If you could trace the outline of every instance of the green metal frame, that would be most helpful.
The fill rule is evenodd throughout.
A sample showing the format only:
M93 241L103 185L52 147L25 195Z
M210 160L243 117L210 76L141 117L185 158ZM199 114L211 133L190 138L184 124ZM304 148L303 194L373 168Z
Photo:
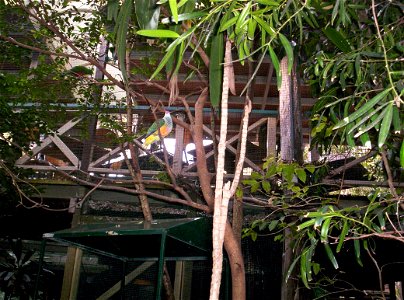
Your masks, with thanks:
M75 246L88 251L117 259L122 261L123 271L128 261L148 261L146 260L158 261L158 269L156 291L155 295L157 300L161 299L164 264L165 260L207 260L211 259L211 242L212 222L211 218L205 217L197 218L169 219L156 220L151 222L139 221L135 221L112 223L80 224L74 228L43 234L43 244L40 259L40 265L42 265L45 249L46 241L51 240L71 246ZM140 249L145 247L134 248L131 242L136 241L140 242L142 246L146 245L142 241L147 240L149 244L160 249ZM121 297L124 298L125 272L123 272L121 284Z

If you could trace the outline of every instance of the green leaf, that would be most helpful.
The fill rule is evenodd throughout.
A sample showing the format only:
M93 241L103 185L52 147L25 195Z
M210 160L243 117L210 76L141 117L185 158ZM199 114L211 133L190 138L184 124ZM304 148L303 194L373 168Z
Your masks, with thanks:
M226 30L230 27L234 25L237 21L239 16L237 15L229 19L220 25L219 30L217 31L221 32Z
M315 170L315 166L313 165L309 165L311 164L305 166L306 170L310 172L312 174L313 174Z
M265 180L261 183L263 190L267 193L269 193L271 189L271 185L269 181L265 181Z
M356 129L366 122L374 115L388 104L389 103L385 103L381 105L359 120L359 122L358 122L349 129L348 134L353 133L355 130Z
M247 33L248 39L249 41L253 41L255 37L255 33L257 25L257 22L253 19L251 19L248 23L248 31L247 29L248 35Z
M382 121L379 133L378 140L378 147L381 148L384 144L390 131L391 124L392 120L393 112L393 102L389 102L391 103L386 107L384 117Z
M268 48L270 55L272 63L276 72L277 83L277 87L279 91L280 90L282 83L282 75L280 69L280 65L279 60L271 46L268 46Z
M308 275L310 271L311 270L307 268L307 265L311 265L310 264L306 262L308 261L307 256L308 248L304 248L302 253L300 257L300 273L303 284L307 287L306 288L310 289L308 282Z
M386 110L383 110L377 117L373 119L373 121L366 126L367 127L362 128L355 134L355 138L368 131L380 123L382 119L383 119L386 112Z
M156 76L167 63L171 58L177 48L179 40L177 39L171 44L169 46L166 51L168 51L167 52L152 75L151 78L152 79Z
M287 282L289 279L296 265L300 260L301 255L298 255L291 264L286 274L285 278L285 282ZM275 241L283 238L283 235L279 235L275 237Z
M316 275L320 272L321 268L320 264L318 263L314 263L313 261L312 266L312 268L315 275Z
M404 168L404 139L403 139L400 149L400 164L401 168Z
M168 0L169 2L169 6L175 23L178 23L178 8L176 0Z
M288 74L292 74L291 73L293 66L294 60L294 56L293 49L290 42L288 40L283 34L279 33L279 37L282 44L285 50L287 58L288 58Z
M179 14L178 17L178 22L183 21L196 19L207 15L207 12L205 11L194 11L196 12L191 12ZM163 18L161 21L162 24L168 24L172 23L172 19L170 18Z
M335 125L333 128L335 130L345 126L350 123L352 122L366 113L371 109L380 101L385 97L387 96L391 89L390 88L385 90L384 90L375 96L359 108L357 111L346 117Z
M267 0L253 0L256 2L264 5L271 6L279 6L279 3L275 1Z
M363 146L369 148L371 148L372 144L371 143L370 137L368 133L363 133L365 134L360 135L360 140Z
M238 17L235 28L235 33L238 35L243 29L245 25L248 21L247 17L251 7L251 2L248 2L246 6L243 9Z
M268 229L269 231L273 231L277 226L279 222L279 220L275 220L271 221L268 225Z
M111 21L112 20L117 20L118 15L119 11L119 1L117 0L109 0L107 4L107 20Z
M386 225L385 221L384 214L383 210L382 210L378 212L377 215L381 230L385 230L386 229Z
M223 33L219 33L213 36L212 41L210 54L209 73L209 84L210 100L213 108L219 107L221 96L222 89L223 69L224 45L224 37Z
M330 41L342 51L345 53L347 53L351 51L351 48L345 37L341 35L338 31L333 28L329 27L323 30L323 31Z
M187 0L181 0L178 4L178 8L182 7L184 5L189 1Z
M270 164L267 169L265 176L265 178L269 178L276 174L276 170L277 172L275 164Z
M282 174L284 178L287 182L292 182L294 173L295 167L294 165L290 165L286 164L288 165L284 165L282 169Z
M343 229L342 227L341 233L339 237L338 246L337 244L336 252L339 253L345 240L345 238L348 232L349 228L348 222L345 218L344 222Z
M122 73L124 81L127 81L126 58L127 34L127 32L132 11L132 0L127 0L123 2L123 3L119 12L116 24L114 30L114 34L116 37L116 43L117 55L119 63L119 67Z
M359 239L355 239L354 242L355 256L358 264L362 267L363 267L363 264L360 257L361 257L360 243Z
M134 1L136 17L140 28L143 29L157 29L160 13L160 5L157 5L158 0L138 0Z
M262 175L258 172L254 171L253 173L252 171L250 178L251 176L251 179L259 180L262 179Z
M328 243L328 234L330 225L332 218L332 217L328 218L323 222L322 228L321 226L320 238L321 242L326 243Z
M177 38L181 36L176 32L171 30L159 29L143 29L136 32L138 33L136 34L140 35L155 38Z
M257 16L253 15L253 18L262 28L266 32L272 37L275 37L276 35L276 31L265 21L261 18Z
M313 226L316 220L315 219L311 219L297 226L297 231L299 231L303 229L308 227Z
M326 251L326 253L334 268L337 269L339 268L338 263L329 244L327 243L325 243L323 244Z
M398 110L397 106L394 106L393 109L393 118L392 120L394 133L400 133L401 129L401 125L402 121L400 117L399 108Z
M333 24L337 15L339 7L339 4L340 0L336 0L334 4L334 7L332 13L331 24Z
M300 168L296 168L295 171L295 173L301 182L302 181L304 184L306 181L307 175L304 169Z

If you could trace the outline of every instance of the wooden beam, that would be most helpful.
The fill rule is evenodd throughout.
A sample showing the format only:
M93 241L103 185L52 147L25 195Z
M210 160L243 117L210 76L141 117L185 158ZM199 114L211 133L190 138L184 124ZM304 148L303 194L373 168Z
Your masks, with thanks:
M126 285L132 281L138 276L141 274L154 264L156 263L154 262L144 262L139 266L127 275L125 277L125 285ZM100 296L95 299L100 300L104 300L109 299L121 289L121 281L119 281L116 283L110 288Z
M33 153L30 155L26 154L21 157L17 160L15 164L19 166L25 163L30 159L41 151L46 147L52 143L51 135L50 135L42 141L40 145L33 148L31 152ZM53 136L59 135L63 134L69 130L82 120L84 119L84 116L81 116L80 118L74 119L71 120L58 129L54 135Z
M175 300L191 300L192 282L192 275L193 261L177 261L176 264L175 273L174 292Z
M51 141L55 144L68 159L75 167L78 167L79 165L79 160L77 157L69 148L58 136L54 135L52 136L50 136Z

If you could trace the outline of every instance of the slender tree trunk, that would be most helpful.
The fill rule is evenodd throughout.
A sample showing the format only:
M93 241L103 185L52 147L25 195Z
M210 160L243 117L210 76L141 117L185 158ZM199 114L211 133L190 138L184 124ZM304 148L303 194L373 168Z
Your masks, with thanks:
M228 114L228 104L229 82L230 70L232 62L231 53L231 42L227 39L225 50L223 85L221 104L221 121L219 142L218 149L218 160L215 189L214 210L212 239L213 243L213 252L212 254L213 262L210 295L210 300L215 300L219 299L223 260L223 246L224 240L226 240L225 247L229 254L230 266L232 273L233 293L233 299L245 299L245 290L244 267L241 248L227 219L229 199L233 196L238 185L244 161L247 135L248 121L249 114L251 110L251 104L249 100L246 106L241 138L240 157L237 163L235 174L233 182L228 181L224 185L224 166L227 134Z
M281 158L283 162L289 162L293 161L294 153L294 123L293 119L292 80L290 75L288 74L287 57L284 57L281 61L282 83L279 93L279 101L280 103L279 107L280 115L280 145L281 143L280 152ZM287 227L284 231L283 253L282 262L282 278L287 273L293 260L292 242L291 233ZM282 280L281 295L281 300L293 300L296 288L296 283L292 275L288 281ZM290 194L290 191L284 191L284 193Z
M288 74L287 56L281 60L282 84L279 94L280 127L281 139L281 158L283 162L289 162L296 161L303 164L302 145L300 98L298 86L298 80L295 62L291 74ZM293 245L294 241L290 229L286 228L284 231L284 250L282 264L282 271L283 277L287 273L292 263L294 257L293 252ZM281 296L281 300L293 300L298 298L298 288L296 277L292 275L288 281L282 281ZM285 195L292 195L292 191L284 190Z
M214 201L211 185L212 178L208 171L204 148L203 145L203 108L208 96L208 90L206 89L202 91L195 105L195 122L191 127L191 132L195 143L197 160L197 171L200 182L201 190L205 200L213 212ZM227 222L224 238L224 247L228 255L231 272L233 300L245 300L245 278L244 263L241 250L232 230L231 225Z

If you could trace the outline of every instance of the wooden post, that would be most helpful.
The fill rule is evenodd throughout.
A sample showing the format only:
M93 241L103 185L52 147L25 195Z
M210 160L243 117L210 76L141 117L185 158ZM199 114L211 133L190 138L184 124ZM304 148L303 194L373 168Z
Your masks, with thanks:
M181 172L182 168L182 158L184 147L184 128L180 126L176 126L175 131L175 150L173 160L173 164L172 169L173 167L173 172L178 175ZM180 114L176 117L183 122L184 116Z
M193 261L176 261L175 275L174 290L174 295L176 300L191 300L191 293L192 275Z
M77 299L77 294L79 282L80 274L80 270L82 254L82 250L78 248L74 247L68 247L65 265L62 287L61 295L60 300L73 300ZM76 209L73 216L72 223L72 227L77 226L80 222L80 209Z
M266 136L267 144L267 154L266 152L267 157L276 157L277 134L277 118L273 117L269 117L267 120L267 138Z

